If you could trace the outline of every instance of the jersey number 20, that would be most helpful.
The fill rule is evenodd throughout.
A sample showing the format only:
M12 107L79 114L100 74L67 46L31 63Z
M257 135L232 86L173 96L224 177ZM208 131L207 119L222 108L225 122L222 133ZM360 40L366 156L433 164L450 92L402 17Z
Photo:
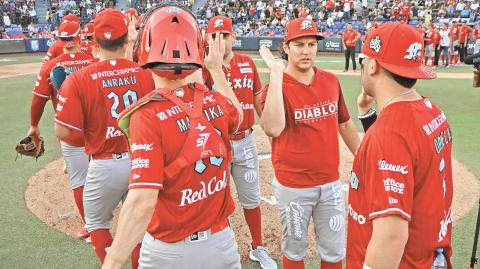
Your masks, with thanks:
M136 92L132 90L128 90L128 91L124 93L122 97L123 105L125 109L129 107L131 105L137 102L137 96ZM119 96L116 93L112 92L107 95L108 99L113 99L113 104L111 107L111 114L113 118L118 119L120 111L117 112L120 102Z

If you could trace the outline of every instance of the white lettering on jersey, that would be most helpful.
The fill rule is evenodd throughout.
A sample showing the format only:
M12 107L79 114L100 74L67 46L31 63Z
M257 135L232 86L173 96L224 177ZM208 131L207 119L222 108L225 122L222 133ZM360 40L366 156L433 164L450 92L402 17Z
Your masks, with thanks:
M352 208L351 204L350 203L348 208L349 214L353 219L354 220L361 225L365 224L366 220L366 219L363 215L359 214Z
M422 127L424 131L427 135L430 135L436 131L447 119L443 111L442 113L435 118L430 122L422 126Z
M317 120L331 116L337 115L338 111L338 105L337 101L333 101L333 102L323 104L299 109L294 109L294 118L296 123L298 123L313 120Z
M116 130L115 127L111 127L111 126L107 128L106 136L107 140L108 138L119 137L125 135L120 130Z
M151 144L137 144L135 143L131 145L131 151L132 153L138 150L147 151L147 152L153 150L153 143Z
M448 225L452 223L453 223L452 217L451 214L451 207L446 214L443 220L441 220L440 225L440 229L438 237L438 242L439 242L443 241L448 232Z
M132 170L136 169L140 169L149 168L149 164L150 160L149 159L137 158L133 160L132 161L131 168Z
M400 194L403 194L404 192L405 184L399 182L394 179L391 178L383 179L385 192L392 192Z
M204 149L207 142L209 138L210 134L211 133L201 133L200 135L199 133L199 138L197 138L197 142L196 147L202 148Z
M403 166L401 165L397 165L388 163L384 160L379 160L378 163L378 169L382 171L388 171L397 172L403 174L408 174L407 167L408 169L408 165Z
M197 190L194 190L190 188L180 191L182 195L179 206L182 207L186 205L190 205L202 200L206 199L215 193L223 191L228 185L226 170L225 172L224 170L222 179L217 179L217 177L213 177L207 184L203 181L200 182L201 187Z

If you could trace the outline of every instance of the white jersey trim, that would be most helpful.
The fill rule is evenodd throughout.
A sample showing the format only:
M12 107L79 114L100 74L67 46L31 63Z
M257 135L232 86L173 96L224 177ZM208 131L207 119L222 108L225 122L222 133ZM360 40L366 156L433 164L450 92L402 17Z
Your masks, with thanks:
M50 99L50 96L43 95L38 93L34 91L33 90L33 94L43 98Z
M55 119L55 123L56 122L67 127L80 131L82 131L82 129L76 127L61 121L57 119Z
M159 187L163 188L163 184L157 183L132 183L128 185L130 186L129 187L146 186L155 187Z
M397 208L390 208L388 209L371 213L369 215L370 218L374 218L376 216L381 215L387 213L394 212L398 212L403 215L409 219L411 219L411 215L405 212L401 209Z

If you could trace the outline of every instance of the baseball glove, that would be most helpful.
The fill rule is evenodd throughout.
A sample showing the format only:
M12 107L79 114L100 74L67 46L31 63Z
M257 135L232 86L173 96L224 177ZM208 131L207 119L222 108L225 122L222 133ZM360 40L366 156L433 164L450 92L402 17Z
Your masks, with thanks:
M17 152L17 156L18 158L18 154L38 158L43 155L44 151L45 151L43 138L36 135L31 135L29 136L24 138L17 144L15 148Z

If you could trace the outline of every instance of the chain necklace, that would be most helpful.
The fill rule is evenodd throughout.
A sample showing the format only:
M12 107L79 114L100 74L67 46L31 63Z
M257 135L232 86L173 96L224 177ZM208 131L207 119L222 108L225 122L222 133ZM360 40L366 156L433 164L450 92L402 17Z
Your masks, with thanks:
M415 89L411 89L411 90L406 91L399 94L393 97L388 100L383 104L382 111L384 110L386 106L390 104L391 102L400 97L408 94L415 91Z

